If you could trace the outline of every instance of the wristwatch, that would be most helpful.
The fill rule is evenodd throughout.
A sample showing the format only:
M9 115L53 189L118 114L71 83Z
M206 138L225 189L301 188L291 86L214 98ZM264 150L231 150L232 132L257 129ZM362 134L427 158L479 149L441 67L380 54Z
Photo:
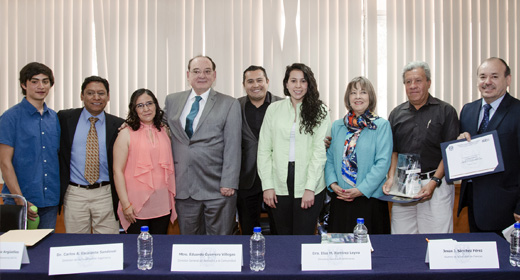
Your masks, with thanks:
M434 176L433 177L432 175L431 180L436 182L436 187L439 187L442 183L441 179L438 178Z

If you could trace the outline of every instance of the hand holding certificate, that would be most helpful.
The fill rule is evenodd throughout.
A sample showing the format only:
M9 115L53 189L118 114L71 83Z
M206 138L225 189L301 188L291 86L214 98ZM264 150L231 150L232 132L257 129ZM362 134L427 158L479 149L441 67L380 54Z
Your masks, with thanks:
M504 171L504 166L498 136L496 130L486 133L473 136L469 142L465 139L441 143L442 156L444 161L446 181L450 182L455 180L471 178L498 172Z

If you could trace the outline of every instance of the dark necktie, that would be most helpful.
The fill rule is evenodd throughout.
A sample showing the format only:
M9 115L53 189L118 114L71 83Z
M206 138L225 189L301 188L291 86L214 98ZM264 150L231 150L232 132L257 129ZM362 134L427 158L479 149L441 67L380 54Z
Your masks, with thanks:
M86 153L85 170L85 175L84 173L85 178L90 184L94 184L99 178L99 154L98 137L95 125L99 118L91 117L89 119L91 124L90 129L87 136Z
M199 103L202 98L200 97L202 96L196 96L195 99L194 103L193 103L190 111L186 118L186 120L185 131L190 139L192 139L191 138L193 134L193 122L198 113L199 109Z
M484 115L478 130L478 134L480 134L484 132L486 132L489 122L489 114L491 107L491 105L490 104L486 104L482 107L484 107Z

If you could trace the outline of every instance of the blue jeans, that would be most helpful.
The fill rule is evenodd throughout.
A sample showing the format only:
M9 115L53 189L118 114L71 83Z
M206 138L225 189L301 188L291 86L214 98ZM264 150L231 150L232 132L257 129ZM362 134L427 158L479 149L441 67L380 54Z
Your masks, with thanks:
M38 214L40 218L40 223L39 221L38 229L55 229L57 217L58 210L59 206L52 206L48 207L44 207L38 208Z

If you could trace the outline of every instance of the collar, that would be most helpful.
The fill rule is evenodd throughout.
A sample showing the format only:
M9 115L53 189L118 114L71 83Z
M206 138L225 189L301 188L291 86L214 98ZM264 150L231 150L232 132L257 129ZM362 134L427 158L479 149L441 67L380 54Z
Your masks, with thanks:
M500 104L504 98L508 93L506 91L506 94L505 94L499 98L494 101L490 104L493 110L496 111L498 108ZM486 104L487 104L483 98L482 97L481 108Z
M435 98L429 93L428 94L428 98L425 104L418 109L420 109L425 106L432 105L436 105L440 104L438 100ZM411 101L407 101L405 106L403 106L403 110L409 110L413 108L415 110L416 110L414 106L409 102Z
M25 98L27 97L24 97L21 102L21 105L23 109L31 115L36 113L40 114L40 112ZM49 109L48 108L45 102L44 101L43 107L43 111L41 115L42 115L48 112Z
M272 101L272 94L268 91L267 90L266 96L264 100L264 104L263 102L262 106L266 104L270 104ZM249 97L249 96L245 95L247 96L247 103L251 104L252 106L252 103Z
M209 97L209 94L211 90L211 88L207 90L207 91L200 95L202 99L202 100L207 101ZM190 92L189 97L188 95L188 100L194 100L196 95L197 95L193 89Z
M97 124L98 123L101 125L103 125L105 121L106 117L105 118L105 113L104 111L98 115L96 116L94 116L84 108L83 109L79 118L82 119L87 123L90 125L90 121L89 119L90 117L94 117L98 118Z

